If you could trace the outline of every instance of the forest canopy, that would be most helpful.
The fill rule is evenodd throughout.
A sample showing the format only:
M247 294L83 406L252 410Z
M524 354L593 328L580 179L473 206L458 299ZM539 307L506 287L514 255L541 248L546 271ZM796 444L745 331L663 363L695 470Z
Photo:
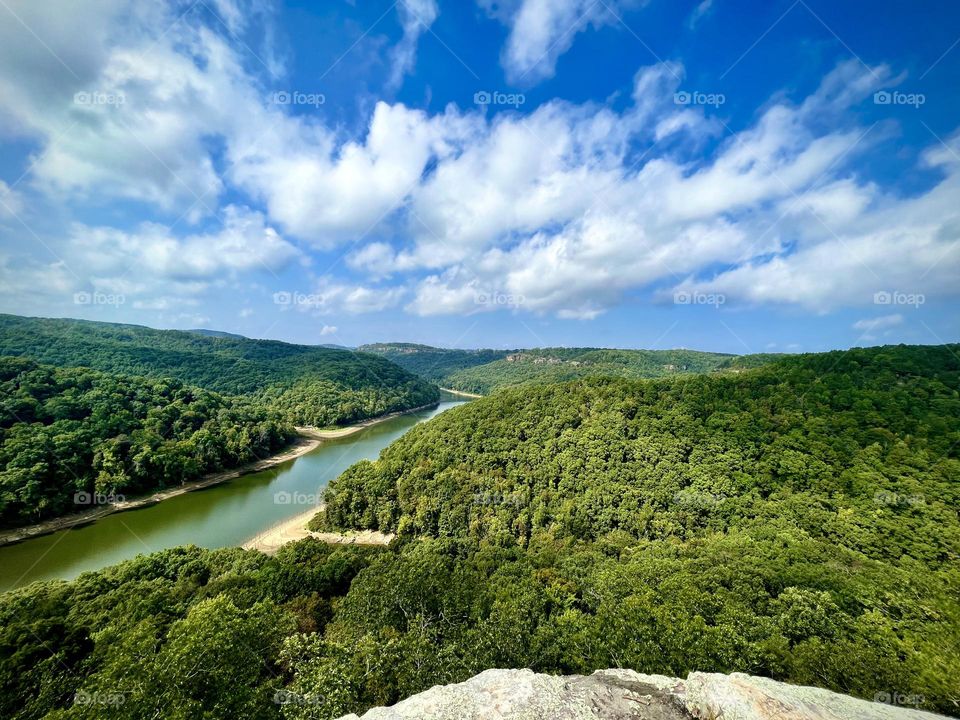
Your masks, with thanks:
M343 424L436 402L440 396L437 388L380 356L345 350L239 337L147 328L139 326L65 319L30 318L0 314L0 355L28 357L42 363L64 367L86 367L110 373L169 378L224 394L249 396L276 409L290 424L323 426Z
M719 371L737 371L771 362L779 357L775 355L742 356L686 350L633 350L582 348L547 348L509 351L444 349L405 343L382 343L360 347L365 351L380 354L413 373L447 388L473 393L486 394L505 387L553 383L579 378L598 377L654 378Z
M593 379L504 391L453 410L409 432L374 461L355 465L328 487L326 511L314 519L314 527L375 529L398 533L403 542L428 537L551 557L563 568L546 583L561 594L560 608L543 610L559 624L551 629L594 659L587 666L610 664L659 669L736 669L858 693L907 687L956 712L957 659L960 655L960 484L960 361L957 346L907 347L899 346L790 357L748 372L644 381ZM573 557L583 553L584 570L575 570Z
M83 368L57 368L21 358L0 358L0 527L21 526L63 514L86 510L115 498L176 486L206 474L267 457L289 443L295 430L275 413L247 399L225 396L172 380L110 374Z
M594 378L507 390L448 411L408 432L375 461L356 464L329 487L327 513L314 519L318 527L380 528L400 533L387 549L333 548L311 539L285 546L274 558L252 551L175 548L64 582L38 583L0 597L0 715L23 719L172 717L326 719L396 701L438 683L460 682L490 667L528 667L538 672L583 673L614 666L680 677L692 671L745 672L866 697L900 693L922 708L960 717L960 488L960 347L897 347L790 357L744 372L645 380Z
M106 504L113 500L182 484L207 474L268 457L292 441L296 425L324 427L345 424L434 403L440 398L438 389L381 357L351 351L256 340L214 331L181 332L105 323L0 315L0 527L17 527Z

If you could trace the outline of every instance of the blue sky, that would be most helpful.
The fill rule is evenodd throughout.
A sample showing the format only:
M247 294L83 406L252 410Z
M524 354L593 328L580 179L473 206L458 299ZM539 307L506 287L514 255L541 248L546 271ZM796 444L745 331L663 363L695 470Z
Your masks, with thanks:
M271 3L265 0L2 0L0 30L0 311L187 328L200 326L305 343L404 341L463 347L600 346L702 349L733 352L806 351L871 344L956 342L960 333L960 7L951 2L676 0L373 0Z

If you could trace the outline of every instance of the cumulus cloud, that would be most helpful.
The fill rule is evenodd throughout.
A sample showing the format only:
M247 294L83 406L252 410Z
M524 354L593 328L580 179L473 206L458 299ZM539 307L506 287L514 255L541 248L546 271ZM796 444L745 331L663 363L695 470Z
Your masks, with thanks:
M366 286L339 282L332 277L323 277L316 284L311 292L283 293L284 297L283 305L289 308L322 316L343 313L354 315L378 312L397 306L406 292L403 287L378 286Z
M375 103L363 127L354 132L328 126L321 115L274 104L229 38L201 20L176 23L175 9L160 0L129 5L118 0L18 2L12 3L63 62L7 25L0 28L0 103L4 132L25 136L38 145L26 184L53 200L94 205L121 199L136 201L148 221L124 228L77 222L65 231L64 266L7 258L6 275L37 273L65 286L72 271L95 286L135 294L145 307L199 294L227 276L281 269L305 256L298 247L340 248L359 281L323 277L303 309L321 314L377 312L400 306L422 315L508 310L590 319L637 290L721 292L731 304L793 304L824 312L840 306L867 305L878 290L954 297L960 284L960 135L932 144L922 161L937 181L923 191L903 197L853 171L853 161L886 139L885 130L861 127L853 110L879 87L894 87L901 78L884 65L868 69L853 61L841 64L806 98L775 97L748 126L731 133L709 108L674 103L685 73L678 61L638 69L627 106L553 101L520 112L482 113L450 106L435 114L388 102ZM510 72L539 77L548 74L574 34L590 25L616 21L581 2L522 0L498 15L512 27L505 55ZM410 46L395 58L403 73L412 65L416 38L437 14L433 0L409 0L399 9ZM223 0L215 6L226 24L239 29L250 7ZM88 16L99 18L90 33L65 32ZM0 198L21 208L23 199L0 186Z
M81 253L89 270L98 274L146 270L151 276L187 280L204 280L221 277L224 273L255 270L278 270L300 255L299 251L268 225L262 214L244 207L226 206L222 228L210 233L200 233L179 238L171 234L166 226L155 223L144 223L134 232L126 232L107 227L91 227L78 223L73 228L71 247Z
M266 204L272 217L297 236L322 247L327 247L369 232L393 211L401 207L417 185L431 158L444 155L447 143L458 136L460 122L456 116L428 116L423 112L381 102L376 104L364 141L349 141L337 146L331 134L323 129L290 119L280 122L266 136L230 147L231 179Z
M0 296L4 296L8 303L22 302L26 297L34 297L38 295L57 300L67 299L72 293L78 280L71 272L63 260L45 263L32 259L15 258L8 255L0 255Z
M7 22L0 31L0 58L5 69L0 80L0 101L12 132L44 142L43 150L33 157L32 182L49 192L70 194L86 201L96 201L103 195L127 197L173 209L179 201L206 195L214 201L222 187L201 137L224 116L225 110L216 111L216 96L222 94L211 78L225 68L215 69L217 58L230 58L222 42L207 33L181 30L189 23L174 23L165 42L153 43L151 28L173 24L172 9L154 1L130 8L121 3L91 0L85 3L43 3L13 2L13 9L44 42L37 42L15 22ZM191 50L211 66L207 72L175 49L177 42L189 42ZM121 27L125 42L115 45L111 32ZM75 28L93 25L90 32L77 33ZM90 24L90 16L100 19Z
M878 317L861 319L852 325L853 329L862 332L858 341L874 341L883 336L887 336L891 334L893 328L897 327L903 324L904 318L902 314L897 313Z
M797 304L823 311L848 304L865 305L884 287L944 295L957 286L959 213L953 202L960 179L949 152L931 150L925 161L945 171L941 183L916 198L886 196L875 184L853 178L845 162L871 149L874 137L845 117L849 107L869 96L879 83L895 81L887 68L846 63L826 77L818 90L796 105L784 100L768 107L755 124L723 141L712 156L697 161L651 152L646 161L632 162L637 147L654 147L649 131L678 111L663 98L672 94L683 68L654 67L637 74L635 106L621 113L551 103L522 118L499 118L463 152L443 162L413 196L409 229L416 244L393 255L384 250L377 262L436 269L420 282L408 309L424 315L477 311L474 295L496 293L523 298L522 309L571 317L593 317L619 302L629 290L669 282L668 296L679 290L721 293L732 302ZM830 131L816 130L829 115L837 120ZM711 276L704 271L717 266L727 268Z

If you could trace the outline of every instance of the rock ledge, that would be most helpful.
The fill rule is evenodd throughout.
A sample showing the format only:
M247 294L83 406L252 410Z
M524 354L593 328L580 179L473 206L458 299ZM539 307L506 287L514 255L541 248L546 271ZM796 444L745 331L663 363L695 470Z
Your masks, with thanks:
M691 673L686 680L656 675L646 675L623 669L600 670L589 676L550 676L526 670L486 670L463 683L435 687L406 699L391 707L370 709L361 720L933 720L942 716L906 707L863 700L817 688L791 685L744 674ZM357 715L350 714L339 720L360 720Z

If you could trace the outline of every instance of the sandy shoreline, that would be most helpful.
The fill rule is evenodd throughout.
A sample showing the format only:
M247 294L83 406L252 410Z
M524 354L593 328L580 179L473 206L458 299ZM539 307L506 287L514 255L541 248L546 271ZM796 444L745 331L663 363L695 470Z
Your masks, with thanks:
M232 469L212 474L195 481L122 502L103 505L86 511L52 519L33 525L0 531L0 546L15 543L34 537L88 524L111 514L145 507L185 493L219 484L252 473L262 471L297 458L317 448L324 440L346 437L371 426L395 417L435 407L437 403L426 405L373 418L351 426L330 430L323 430L307 427L297 428L300 435L291 445L275 455Z
M332 544L387 545L395 536L370 530L339 533L309 531L305 526L323 508L322 504L281 522L242 544L241 548L273 554L285 544L310 537Z
M395 412L369 419L348 427L325 430L309 426L299 426L295 429L304 436L319 440L334 439L345 437L377 424L396 417L437 407L438 403L431 403L406 410Z

